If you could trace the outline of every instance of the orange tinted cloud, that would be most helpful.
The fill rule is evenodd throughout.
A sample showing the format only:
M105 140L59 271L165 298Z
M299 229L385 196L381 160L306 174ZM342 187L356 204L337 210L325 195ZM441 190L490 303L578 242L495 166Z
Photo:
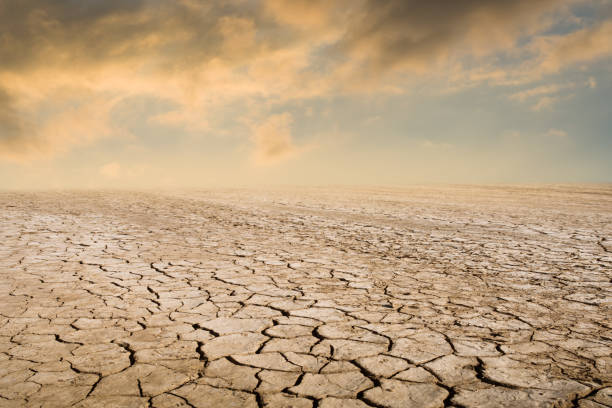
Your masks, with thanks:
M351 19L340 46L361 59L370 67L371 72L384 71L392 69L408 69L421 72L430 69L433 64L444 61L458 53L484 54L514 45L517 36L537 32L548 22L542 18L543 14L557 8L563 3L555 0L480 0L458 1L435 0L424 2L416 0L391 0L382 2L375 0L366 0L362 9Z
M254 161L258 164L265 165L273 164L287 159L293 156L299 152L293 141L291 132L292 116L287 113L277 115L273 115L269 117L262 123L253 126L251 139L254 144L253 157Z
M13 109L10 104L0 102L0 157L8 160L21 162L45 157L65 151L74 145L88 143L101 138L113 136L121 132L111 126L109 119L110 111L116 102L114 99L94 98L76 106L71 106L48 118L35 124L32 118L33 114Z
M333 11L341 2L334 2L323 0L265 0L265 6L267 10L278 22L295 26L302 28L319 28L324 26L329 23Z
M199 1L109 0L101 1L65 0L0 1L0 157L16 160L27 160L68 150L71 146L93 142L104 137L125 136L126 132L110 123L111 112L118 102L138 95L168 101L175 109L142 120L199 132L213 131L210 111L241 102L253 111L234 112L237 117L256 118L263 124L253 130L256 161L270 163L294 156L297 151L291 137L291 118L270 115L264 107L295 100L332 96L343 92L402 93L420 76L447 79L450 90L457 83L531 81L570 65L586 63L611 55L612 22L605 21L558 36L540 35L577 0L469 0L463 1L369 0L332 2L320 0ZM500 66L494 56L506 47L518 60L512 67ZM52 102L56 107L51 118L40 113ZM517 46L518 39L535 36L524 49ZM474 59L476 68L463 67L464 59Z
M593 61L602 58L612 56L612 19L601 23L593 27L587 27L568 34L543 39L541 43L543 57L539 69L542 73L557 72L570 65Z
M114 179L119 177L120 176L121 168L120 164L116 162L109 162L99 168L99 172L103 177Z

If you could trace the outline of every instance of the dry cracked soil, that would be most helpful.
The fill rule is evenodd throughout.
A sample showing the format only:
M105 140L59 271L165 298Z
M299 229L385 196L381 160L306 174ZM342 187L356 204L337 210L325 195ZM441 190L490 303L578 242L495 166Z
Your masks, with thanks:
M0 407L322 407L566 407L599 408L612 406L612 332L611 328L612 228L612 186L491 187L415 187L407 189L292 189L261 191L229 190L178 192L4 192L0 196Z

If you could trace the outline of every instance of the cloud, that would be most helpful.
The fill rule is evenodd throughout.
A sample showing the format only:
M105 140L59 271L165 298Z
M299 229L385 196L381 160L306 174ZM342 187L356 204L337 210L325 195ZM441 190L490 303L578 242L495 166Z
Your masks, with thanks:
M276 164L297 154L301 150L294 145L291 133L292 116L288 113L273 115L269 117L261 123L253 126L251 139L254 144L253 158L256 164L265 165Z
M318 28L324 27L330 20L330 14L334 11L334 6L338 7L342 1L332 2L324 0L265 0L265 7L267 12L271 14L275 20L281 23L298 27L303 29Z
M593 77L589 77L586 83L589 88L591 89L595 89L597 86L597 80Z
M544 110L552 110L552 107L562 99L558 97L546 96L545 96L541 98L535 104L531 106L531 110L537 112Z
M29 149L26 145L32 143L31 138L32 130L31 126L20 114L15 106L14 98L0 87L0 157L7 159L16 159L18 156L18 152L24 148Z
M495 1L481 0L456 1L436 0L425 2L414 0L390 0L382 2L375 0L365 0L364 6L350 22L346 33L339 46L363 61L372 73L397 69L408 69L418 72L428 71L432 65L446 61L459 51L465 51L480 55L514 45L518 36L538 32L548 20L541 18L543 14L559 7L560 2L552 0L501 0Z
M548 130L545 135L546 137L557 138L563 138L563 139L568 137L568 134L564 130L551 128L551 129Z
M151 117L149 121L166 126L173 127L183 128L189 131L196 132L202 132L210 130L211 128L207 118L200 110L188 107L180 110L173 110Z
M560 16L570 15L569 6L579 0L467 0L463 1L371 0L251 0L204 1L112 0L22 0L0 2L0 158L15 160L28 160L48 156L108 137L124 137L128 132L110 121L113 108L121 101L140 96L166 101L173 109L142 118L158 124L203 133L215 131L215 114L227 107L246 106L241 117L262 117L270 107L297 100L331 97L349 93L401 93L426 77L451 89L485 81L492 84L529 83L571 65L588 63L611 55L612 21L588 22L571 32L554 35L544 34ZM291 138L291 120L270 117L269 135L254 137L258 159L261 163L296 154ZM554 93L542 93L534 108L543 109L553 104Z
M533 97L540 97L544 95L549 95L556 94L560 92L574 87L574 83L570 83L566 84L554 84L544 85L524 90L512 94L508 97L512 100L523 102Z
M115 179L119 177L121 172L121 166L119 163L115 162L111 162L104 165L99 168L99 174L107 178L111 179Z
M559 84L548 84L522 90L509 95L509 99L521 102L528 102L532 111L537 112L545 110L552 110L555 104L565 100L571 99L574 95L568 92L576 87L576 83L571 83Z
M586 27L568 34L549 37L544 37L540 39L538 45L541 49L540 53L543 55L539 64L538 69L541 73L552 73L557 72L569 65L573 65L581 63L589 62L603 58L612 56L612 24L612 20L608 20L591 27Z
M501 133L501 138L507 141L511 142L511 144L525 142L523 141L533 140L544 137L545 138L557 139L557 141L563 140L568 138L568 133L561 129L551 128L544 133L521 132L516 130L507 130Z
M0 157L11 161L22 162L48 157L67 150L72 146L89 142L102 138L123 133L112 126L109 119L111 109L116 104L116 100L109 98L93 97L82 102L57 108L57 112L34 125L35 121L34 117L36 113L23 108L18 108L0 94Z
M533 14L513 22L512 17L508 20L512 24L501 23L500 29L508 28L507 46L497 48L494 41L487 46L487 32L483 32L484 43L476 38L468 37L473 45L481 44L481 50L475 49L470 52L457 52L458 44L444 60L452 66L447 72L452 86L458 89L468 86L485 82L491 85L512 86L521 86L552 77L569 69L579 69L584 71L594 64L612 57L612 45L609 39L612 34L612 21L602 2L583 0L567 0L554 3L543 2L540 9ZM572 8L574 4L593 7L597 18L590 20L577 17L572 14ZM550 34L551 31L559 32L558 27L565 25L559 34ZM432 63L428 63L428 69L433 69ZM516 31L517 26L523 28ZM520 12L515 18L521 17Z
M270 53L277 47L261 35L262 41L255 43L254 19L259 18L257 13L241 6L238 0L215 5L193 0L162 2L150 0L90 2L39 0L25 0L19 3L0 2L0 100L0 157L16 160L34 159L64 151L75 145L89 143L112 133L116 138L127 133L109 123L111 106L121 100L141 95L172 101L177 109L157 116L158 123L169 126L184 126L198 130L207 129L205 113L210 105L230 104L232 100L265 91L267 84L258 82L234 69L246 61L256 61L263 47ZM41 114L51 102L73 98L67 105L54 108L53 118Z
M379 115L376 115L367 117L363 120L363 124L367 126L380 122L382 119L383 118Z
M453 148L453 145L449 143L443 142L436 142L431 140L425 139L427 140L422 140L419 144L421 147L429 149L449 149Z

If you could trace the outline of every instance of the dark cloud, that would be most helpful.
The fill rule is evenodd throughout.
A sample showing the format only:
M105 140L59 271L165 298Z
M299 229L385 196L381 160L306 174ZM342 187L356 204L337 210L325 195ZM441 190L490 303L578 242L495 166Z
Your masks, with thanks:
M27 127L28 127L17 110L14 105L14 100L8 92L0 88L0 149L7 148L14 145L22 137L26 134Z
M565 2L556 0L432 0L428 1L410 0L366 0L362 9L357 11L348 25L346 34L339 44L340 49L356 54L363 54L372 67L379 71L403 64L426 65L448 55L456 47L461 46L484 49L499 46L499 42L507 38L514 38L522 28L527 33L537 26L542 14Z
M16 68L27 68L30 64L51 63L61 59L69 59L79 56L83 58L91 58L97 55L103 58L119 43L126 41L133 35L142 34L143 29L142 24L121 25L105 32L100 32L105 20L132 18L144 8L144 1L82 1L25 0L21 1L0 1L0 67L5 69Z
M419 64L423 66L449 55L461 46L479 50L506 45L505 41L522 33L528 33L541 24L542 14L575 0L430 0L365 0L361 1L247 0L210 1L200 0L28 0L12 1L0 0L0 70L23 69L49 64L102 64L115 61L126 63L130 61L145 62L157 68L178 69L184 66L204 63L214 58L245 61L260 53L288 46L297 41L316 41L318 33L333 28L346 32L339 42L330 48L330 60L358 55L372 68L379 71L404 64ZM245 47L223 47L228 28L219 24L227 17L252 21L257 32L256 42Z
M22 0L18 1L0 1L0 69L21 69L35 67L41 64L103 64L107 62L149 59L163 66L200 63L223 54L223 34L220 30L219 21L224 17L257 19L259 23L264 17L251 2L211 2L199 0L166 1L156 0ZM275 37L268 34L268 39Z

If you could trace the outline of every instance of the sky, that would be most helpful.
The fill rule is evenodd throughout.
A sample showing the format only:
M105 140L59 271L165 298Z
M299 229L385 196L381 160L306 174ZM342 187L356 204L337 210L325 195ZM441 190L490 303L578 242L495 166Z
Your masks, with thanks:
M0 0L0 189L231 187L270 185L400 185L432 183L612 183L612 0L216 0Z

